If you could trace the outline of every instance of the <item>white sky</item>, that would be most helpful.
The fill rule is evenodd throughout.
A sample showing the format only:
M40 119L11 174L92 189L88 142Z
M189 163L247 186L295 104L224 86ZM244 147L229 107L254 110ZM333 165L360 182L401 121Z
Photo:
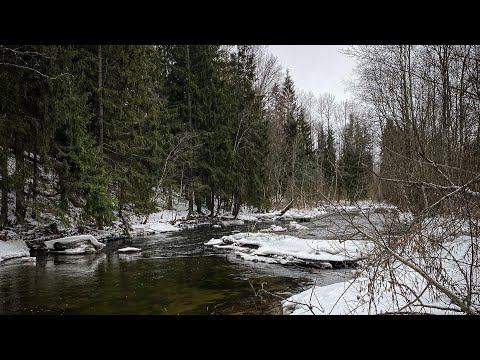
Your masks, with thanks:
M267 49L277 57L285 71L288 67L291 76L294 82L296 91L303 90L307 92L312 91L315 96L328 92L334 95L337 101L344 100L352 96L345 89L344 81L349 79L355 64L354 60L340 53L338 49L346 49L348 45L269 45Z

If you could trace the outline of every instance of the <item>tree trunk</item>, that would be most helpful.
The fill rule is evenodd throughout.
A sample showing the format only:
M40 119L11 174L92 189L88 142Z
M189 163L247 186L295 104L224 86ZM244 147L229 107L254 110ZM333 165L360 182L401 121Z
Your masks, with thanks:
M97 67L98 75L98 79L97 102L97 144L103 152L103 80L102 65L103 67L102 60L102 46L98 45Z
M214 216L215 201L214 194L214 189L212 186L211 191L210 208L210 217L213 218Z
M119 182L118 185L117 195L118 217L121 219L123 219L124 199L124 187L122 182ZM148 214L144 223L145 224L148 220Z
M283 216L292 206L294 202L293 198L288 205L280 212L280 216Z
M172 210L173 208L172 192L171 188L168 188L167 193L167 200L166 207L168 210Z
M197 210L196 210L198 214L201 214L201 210L202 202L201 198L195 198L195 202L196 204Z
M236 219L240 210L240 202L236 199L235 198L234 203L232 215L234 216L234 219Z
M68 200L66 184L65 177L65 170L64 168L66 165L62 163L60 166L59 173L59 182L60 202L60 209L62 209L65 213L68 209Z
M189 190L188 195L188 214L189 216L193 214L194 199L194 195L193 191Z
M187 96L188 116L188 118L190 129L193 129L192 116L192 104L191 100L190 81L190 62L189 49L189 45L186 45L186 53L187 73L187 84L186 88Z
M220 213L221 203L221 197L218 197L217 200L217 209L216 214L218 217Z
M0 156L0 164L1 186L1 194L2 198L1 203L1 216L0 225L5 226L8 222L8 191L9 187L8 164L8 154L6 151L4 155Z
M36 203L36 197L38 190L38 167L37 152L38 154L37 145L37 138L35 138L34 141L34 149L33 170L33 181L32 202L32 218L35 219L36 217L37 210Z
M24 188L25 184L24 171L24 160L23 151L20 150L16 152L15 157L16 162L15 166L16 178L16 184L15 188L16 192L16 206L15 211L17 224L22 224L25 219L26 210L25 197L25 192Z

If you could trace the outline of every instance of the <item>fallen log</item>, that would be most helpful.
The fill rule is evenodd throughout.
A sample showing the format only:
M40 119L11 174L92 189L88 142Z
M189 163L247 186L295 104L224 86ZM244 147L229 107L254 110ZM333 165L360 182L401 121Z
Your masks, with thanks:
M294 203L293 198L290 203L280 212L280 216L283 216L293 205L293 201Z

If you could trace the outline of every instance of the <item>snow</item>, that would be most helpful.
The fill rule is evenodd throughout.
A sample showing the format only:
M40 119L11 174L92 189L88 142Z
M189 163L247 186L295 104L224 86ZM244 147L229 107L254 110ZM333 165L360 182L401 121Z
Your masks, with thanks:
M29 249L24 240L11 240L9 241L0 241L0 262L10 259L15 258L29 257L30 253Z
M73 236L56 239L47 241L44 242L47 249L50 250L55 250L54 248L54 244L57 243L63 243L65 244L79 242L84 240L90 242L90 244L94 246L94 248L98 250L104 248L105 244L98 242L96 238L94 236L90 235L80 235L76 236ZM65 250L68 253L72 253L72 252L68 250L73 250L75 249L69 249Z
M290 221L290 224L288 226L289 230L301 230L308 229L307 227L299 224L295 221Z
M67 250L55 251L58 253L73 255L95 253L96 251L95 247L94 247L90 244L82 244L80 245L79 245L74 248L66 249Z
M298 209L292 208L287 211L284 215L279 215L275 217L274 216L274 220L285 220L306 219L310 219L324 215L328 212L327 211L322 209Z
M130 247L126 247L124 248L118 249L118 252L123 252L121 253L130 252L137 252L142 250L140 248Z
M321 287L313 287L282 301L282 305L284 314L302 315L307 314L377 314L400 311L421 312L431 314L458 314L459 308L451 302L446 295L431 287L421 275L395 260L390 268L394 273L384 270L381 275L385 277L383 282L377 283L375 290L367 278L375 269L363 269L356 279ZM468 260L471 256L472 243L478 242L478 239L462 235L444 243L443 248L435 254L444 258L442 265L446 279L458 289L467 286L462 272L466 273L468 269ZM416 302L414 294L422 294ZM397 285L392 285L393 276ZM476 302L480 301L477 294ZM409 289L403 292L402 289ZM425 288L428 289L422 293Z
M237 218L243 220L252 222L257 221L271 220L278 221L290 221L303 219L307 221L333 212L356 212L361 211L366 212L383 210L386 211L391 211L396 210L395 206L384 203L371 201L360 201L355 204L357 205L350 205L345 201L339 201L324 204L315 208L304 208L306 209L291 208L282 215L277 211L266 213L260 213L241 211Z
M237 217L238 220L240 220L248 222L254 222L258 221L258 217L253 215L247 214L239 214Z
M349 314L349 304L357 302L357 296L368 283L368 279L362 278L320 287L313 287L282 301L283 314L303 315L336 314Z
M161 210L157 212L153 213L149 215L147 223L169 223L181 219L185 219L188 213L188 204L184 202L174 203L175 209L171 210ZM145 218L145 216L139 217L132 216L132 223L142 224ZM160 198L157 202L160 203L162 202Z
M223 240L221 239L212 239L206 243L204 244L207 245L219 245L223 244Z
M145 224L136 223L138 224L132 224L131 227L133 231L129 232L131 236L142 236L160 233L166 232L170 232L179 231L180 228L169 223L161 222L163 223L151 223L149 222Z
M272 225L268 228L260 230L260 232L282 232L287 231L287 228L284 228L280 226L274 225Z
M383 210L388 211L397 210L396 206L380 202L369 200L365 200L356 202L355 205L350 205L347 201L339 200L341 201L327 203L319 207L319 209L323 209L325 211L341 211L345 212L368 211L374 211Z
M185 219L189 210L184 203L179 203L176 210L163 210L150 214L146 223L143 223L145 219L144 217L132 217L132 221L131 228L133 229L132 236L142 236L159 233L179 231L180 227L171 224L178 220Z
M276 211L277 212L261 213L254 213L253 215L259 219L262 220L269 220L274 218L280 216L280 212Z
M245 222L242 220L236 219L238 220L226 220L222 221L222 225L225 226L237 226L244 225Z
M285 264L314 261L315 262L322 262L356 260L362 257L369 244L364 241L357 241L351 240L340 242L337 240L319 240L303 239L292 236L258 232L256 233L240 233L224 236L219 239L212 239L204 244L218 248L231 248L231 245L239 246L243 248L236 251L236 255L241 257L246 260Z
M172 225L169 223L148 223L144 225L146 226L145 227L151 230L155 233L168 232L179 231L180 229L179 227Z

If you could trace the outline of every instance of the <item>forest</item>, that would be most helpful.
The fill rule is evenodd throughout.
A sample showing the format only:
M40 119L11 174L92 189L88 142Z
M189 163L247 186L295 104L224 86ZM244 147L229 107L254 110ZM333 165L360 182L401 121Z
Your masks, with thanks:
M277 59L261 46L223 46L213 45L111 46L0 46L1 109L0 166L2 197L0 226L23 223L27 212L34 218L40 213L49 212L60 218L68 214L72 206L82 209L81 222L94 223L100 228L117 218L128 224L126 213L147 214L156 211L159 193L167 199L160 206L171 209L171 193L178 193L188 201L190 214L207 212L208 216L215 216L221 208L231 210L236 216L241 206L251 206L264 211L292 199L296 205L307 206L328 198L344 198L357 199L374 196L372 172L373 161L372 132L368 116L352 102L337 103L331 94L324 94L317 98L312 94L298 93L288 71L281 68ZM14 193L14 204L8 201L8 193Z
M51 212L60 217L68 213L71 205L82 208L81 220L101 227L116 218L126 221L125 211L143 215L156 210L158 193L167 194L164 207L171 208L171 193L176 192L189 201L189 213L207 211L212 217L222 208L238 213L241 206L252 206L264 211L292 199L297 206L311 205L327 199L385 199L406 209L423 211L454 187L465 184L479 169L480 136L478 46L355 46L346 51L357 59L355 99L339 102L329 93L317 95L296 90L292 78L264 46L176 45L146 46L1 46L0 50L1 107L0 124L1 227L10 223L9 211L14 213L14 223L22 223L28 211L34 219L39 212ZM8 201L9 192L14 194L14 204ZM469 186L479 183L477 178Z
M126 235L130 234L133 217L146 219L153 214L174 208L182 200L188 208L186 219L216 219L228 213L235 221L243 209L273 217L271 211L298 209L321 211L329 206L344 206L336 209L337 223L348 222L352 233L336 230L339 241L358 241L359 234L371 244L362 272L369 280L367 295L381 297L384 290L399 287L394 297L406 300L395 311L424 309L471 314L480 312L478 287L480 216L480 45L346 45L341 52L357 63L347 86L353 96L343 101L328 93L316 94L297 88L289 71L264 45L0 45L0 235L47 215L69 227L102 229L118 222ZM226 248L243 245L239 236L203 243ZM421 278L407 284L398 280L398 269L405 267ZM389 206L396 208L395 218L372 219L373 213L388 213ZM347 206L356 206L365 223L359 224L350 214ZM367 202L388 204L367 214L362 207ZM255 241L260 248L264 240L260 231ZM287 302L283 310L300 311ZM428 305L420 301L430 292ZM294 221L288 230L302 227ZM442 305L432 301L443 296ZM390 302L383 312L393 311ZM462 249L459 256L452 248Z

